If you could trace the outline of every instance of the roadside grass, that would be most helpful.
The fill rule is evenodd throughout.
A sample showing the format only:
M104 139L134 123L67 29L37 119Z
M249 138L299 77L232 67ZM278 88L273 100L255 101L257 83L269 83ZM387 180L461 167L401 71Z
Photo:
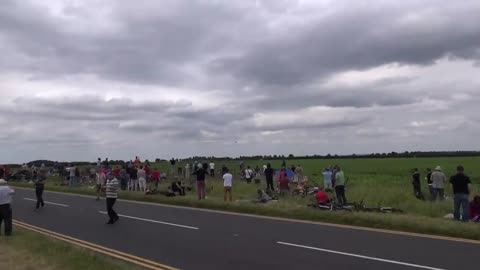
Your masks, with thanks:
M128 264L90 252L82 248L71 245L28 230L15 227L13 236L9 237L0 237L0 269L11 270L95 270L99 269L108 270L125 270L130 269L137 270L144 269L139 267Z
M121 199L165 204L242 213L331 223L402 231L462 238L480 240L480 225L468 223L460 223L442 218L444 214L451 210L452 201L448 198L446 201L433 203L410 199L409 188L394 187L395 193L388 192L393 188L372 184L367 184L357 187L353 185L349 187L349 197L355 200L364 199L369 206L388 206L409 210L403 214L388 214L338 211L334 212L312 209L305 206L314 199L288 196L278 201L265 204L255 204L250 201L255 198L256 184L236 183L234 187L234 203L227 203L223 202L223 187L219 181L209 181L207 185L207 200L198 201L193 191L182 197L166 197L162 195L147 195L137 192L122 191L119 195ZM48 185L47 190L90 195L95 195L95 190L87 187L81 187L71 188L63 186ZM31 185L22 183L14 183L14 186L32 187ZM166 190L166 183L160 186ZM364 196L375 193L375 196Z

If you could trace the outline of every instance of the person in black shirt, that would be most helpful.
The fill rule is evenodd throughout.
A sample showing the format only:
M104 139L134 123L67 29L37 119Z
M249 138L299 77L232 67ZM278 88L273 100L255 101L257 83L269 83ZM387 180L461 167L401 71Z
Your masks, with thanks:
M451 177L450 182L452 184L454 196L454 219L458 221L462 220L463 222L467 222L469 218L469 186L471 182L469 177L464 174L464 168L460 164L457 168L457 174ZM462 213L460 215L460 209Z
M414 169L413 170L412 179L412 183L415 197L419 199L423 199L423 195L421 191L420 174L417 168L416 168Z
M196 171L194 173L197 177L197 187L198 199L200 200L204 200L205 198L205 177L208 173L207 168L206 170L205 166L200 168Z
M272 191L274 190L273 183L274 170L271 168L271 164L269 163L268 162L267 167L264 172L267 184L267 190L271 190Z

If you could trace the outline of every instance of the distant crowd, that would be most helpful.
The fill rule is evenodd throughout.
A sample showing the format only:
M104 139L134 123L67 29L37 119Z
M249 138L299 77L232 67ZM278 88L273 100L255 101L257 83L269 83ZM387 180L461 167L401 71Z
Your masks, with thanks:
M453 216L455 220L460 220L465 222L470 219L476 222L480 222L480 196L474 196L473 200L469 201L471 189L471 180L464 172L464 166L458 165L456 171L456 175L451 176L449 180L440 166L436 166L433 172L429 167L426 171L425 180L428 188L429 198L432 201L442 201L446 199L445 188L448 183L451 184L453 192L454 210ZM412 184L415 197L421 200L426 200L426 197L422 191L422 185L421 176L417 167L412 170Z
M118 218L113 210L114 200L117 196L117 189L142 192L148 195L153 194L162 194L166 196L184 196L195 189L199 200L204 200L206 196L206 178L218 175L223 179L224 201L232 201L234 186L234 178L239 177L240 181L257 185L257 198L254 202L265 203L272 202L288 194L305 196L312 195L315 199L317 204L322 206L339 205L347 205L346 187L348 179L339 165L328 166L321 171L323 179L323 186L317 186L309 181L301 164L288 166L284 160L279 169L275 169L268 163L261 166L251 166L241 162L238 170L232 170L223 164L218 171L215 163L206 161L184 162L179 166L178 160L171 158L169 168L162 172L157 167L153 168L148 160L141 162L139 157L122 165L112 165L107 158L103 161L99 158L94 166L81 166L57 164L48 168L43 164L37 167L23 164L19 171L14 174L8 166L0 167L0 221L8 218L10 189L6 186L9 178L28 181L34 184L37 197L36 209L44 207L43 196L43 191L48 176L58 174L63 180L61 184L67 186L87 185L96 187L97 201L104 195L107 199L107 209L110 214L110 222L114 223ZM427 169L423 182L418 168L412 169L412 182L414 196L420 200L441 201L446 200L445 186L451 184L453 192L453 216L454 220L480 222L480 196L474 196L470 202L471 180L464 172L463 166L458 166L456 174L448 178L439 165L433 170ZM171 180L166 190L159 190L159 183L166 182L167 178ZM423 194L422 187L426 184L428 195Z

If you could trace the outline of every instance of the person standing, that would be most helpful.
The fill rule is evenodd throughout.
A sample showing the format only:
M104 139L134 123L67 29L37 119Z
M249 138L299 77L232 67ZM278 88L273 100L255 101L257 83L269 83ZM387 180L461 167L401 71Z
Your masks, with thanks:
M44 188L48 172L43 163L42 165L37 176L37 179L34 180L36 199L37 199L36 204L36 210L38 210L41 205L42 209L45 205L43 198Z
M337 169L338 165L334 165L336 166L331 167L333 166L330 166L332 175L332 178L331 183L332 181L332 187L335 187L336 185L336 177Z
M435 191L433 185L432 178L431 180L432 172L430 168L427 168L427 177L426 175L425 179L427 182L430 195L430 197L432 201L435 200Z
M325 168L322 174L324 179L324 190L328 192L329 191L331 191L333 187L332 186L332 173L329 168Z
M75 177L76 167L73 165L71 165L66 169L69 173L69 185L70 187L74 185L75 181Z
M131 185L130 190L133 191L137 191L138 184L138 180L137 173L138 171L136 167L132 167L130 171L130 181Z
M122 191L127 189L128 181L126 166L125 164L124 166L122 166L119 172L120 187Z
M155 189L155 190L158 189L158 185L160 180L160 171L156 168L154 168L152 174L152 179L154 183Z
M299 184L303 183L304 179L304 171L300 164L295 168L295 172L294 170L297 180L297 181Z
M272 164L268 163L266 169L265 168L264 173L267 185L267 190L275 191L274 190L273 179L274 175L274 171L271 167L271 165Z
M340 205L344 205L347 204L347 201L345 193L345 178L344 173L341 168L342 167L337 166L336 171L335 177L336 181L335 182L335 190L337 198L338 201Z
M213 177L215 176L215 164L212 160L209 165L210 171L210 176Z
M445 184L447 180L445 175L442 171L441 167L437 166L434 171L431 175L432 186L434 189L434 194L433 201L437 200L437 196L441 202L444 200L444 192Z
M114 210L113 207L118 197L118 189L119 185L118 180L114 177L112 173L108 173L107 177L106 188L106 202L107 212L109 216L109 220L106 224L113 224L119 220L119 216L117 214Z
M185 168L185 178L184 176L185 181L191 185L193 185L193 181L191 181L191 176L192 172L190 166L190 164L188 163L186 163Z
M245 178L247 183L251 183L252 181L253 176L254 172L253 171L250 167L251 166L247 166L247 169L245 171Z
M412 179L412 183L415 197L419 199L423 199L423 196L421 190L420 173L419 173L417 168L414 168L413 170Z
M145 171L143 166L140 166L140 168L137 172L138 182L139 186L139 190L144 193L146 192L146 171Z
M464 174L464 167L460 165L457 168L457 174L450 178L450 183L452 184L454 197L454 219L458 221L462 220L463 222L467 222L469 218L469 194L471 181L469 177Z
M4 179L4 173L3 169L0 169L0 229L3 222L4 224L4 232L6 236L10 236L12 233L12 206L11 208L12 197L15 193L15 191L9 187Z
M208 173L206 169L207 168L201 167L197 169L197 170L194 174L196 175L197 179L197 187L198 199L200 200L204 200L205 198L205 188L206 184L205 181L205 177Z
M229 171L227 167L226 172L223 176L224 184L224 201L227 201L227 196L228 194L229 201L232 202L232 192L233 180L233 176Z
M97 196L96 200L98 201L100 200L101 192L102 194L102 189L105 185L106 181L106 175L105 170L101 169L97 174L96 185Z
M118 179L120 175L120 169L117 165L113 170L112 172L114 176L114 177Z
M261 180L260 181L261 172L260 168L257 164L254 170L254 181L256 185L260 184Z

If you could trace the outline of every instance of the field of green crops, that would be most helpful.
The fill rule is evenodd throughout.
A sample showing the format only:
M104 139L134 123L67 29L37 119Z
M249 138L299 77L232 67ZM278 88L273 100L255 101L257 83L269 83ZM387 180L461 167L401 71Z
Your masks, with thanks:
M417 168L421 171L422 189L428 200L428 190L425 178L427 168L434 168L441 165L448 178L455 173L456 165L464 165L466 172L471 178L473 183L472 188L472 194L480 194L480 165L480 158L474 157L466 158L410 158L388 159L351 159L329 160L287 160L287 166L296 165L302 165L311 184L322 186L322 178L321 173L324 168L330 165L338 165L342 167L347 179L347 198L351 201L363 201L369 206L387 206L399 208L408 213L432 217L442 217L446 214L452 212L452 201L447 199L443 202L431 203L418 200L413 196L413 189L411 183L411 169ZM236 175L236 181L235 194L237 199L247 199L253 197L258 187L253 184L249 185L240 182L239 169L240 161L217 161L215 166L219 168L224 164ZM244 165L249 165L253 168L257 165L261 166L269 162L275 168L280 168L282 160L269 161L257 160L259 161L246 161ZM209 184L215 187L209 197L213 199L222 197L220 182L216 186L217 179L212 179ZM170 164L165 162L153 166L167 172ZM451 197L451 186L447 184L446 194ZM296 200L292 203L307 204L303 201ZM265 187L264 180L260 186ZM183 166L182 162L175 167Z
M422 158L376 159L307 160L287 160L287 166L301 164L311 184L321 186L323 182L321 171L329 165L337 165L341 166L347 178L347 197L349 201L363 202L369 207L386 206L402 209L405 214L389 214L333 212L311 209L306 205L312 202L313 198L304 198L297 196L286 196L275 203L263 204L255 204L250 201L256 198L256 190L266 186L263 179L260 185L246 183L240 180L239 169L240 161L216 161L216 168L220 169L224 163L234 174L233 203L223 203L223 185L219 174L214 178L207 178L207 200L198 202L195 192L191 191L184 197L166 197L160 194L152 195L146 195L139 192L121 192L120 197L124 199L145 201L247 213L321 221L336 223L436 234L474 239L480 239L480 224L462 224L442 218L447 214L453 212L453 202L451 198L451 186L447 185L446 194L449 198L442 202L420 201L414 197L411 182L411 169L418 168L422 175L422 190L428 200L429 195L425 179L426 169L441 166L448 177L455 173L456 166L462 164L465 168L465 172L473 182L471 195L480 194L480 167L475 165L480 164L480 158L474 157L466 158ZM78 187L74 188L58 186L58 180L52 178L47 185L47 189L59 191L94 195L94 187ZM270 162L274 168L280 168L282 160L269 161L257 160L259 161L246 161L245 165L253 167ZM171 167L168 162L152 163L152 168L158 168L163 172L169 172ZM169 177L167 183L163 183L160 188L166 190L168 183L173 178ZM183 167L185 163L179 162L175 167Z

